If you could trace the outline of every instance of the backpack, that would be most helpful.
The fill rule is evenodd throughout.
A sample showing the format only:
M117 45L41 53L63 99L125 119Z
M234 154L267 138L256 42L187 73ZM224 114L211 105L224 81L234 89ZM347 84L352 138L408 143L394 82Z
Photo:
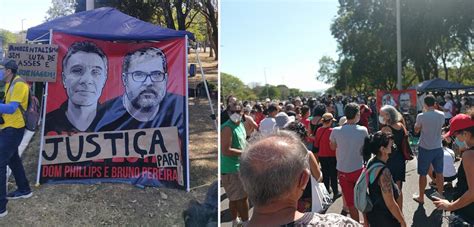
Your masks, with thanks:
M40 106L39 101L37 97L33 95L31 88L30 87L28 94L27 109L26 107L26 111L21 104L18 106L23 116L23 117L25 124L25 129L32 131L34 131L37 129L39 120L40 118ZM16 83L20 81L26 83L23 78L19 77L18 77L13 80L11 87L12 89ZM10 94L11 96L11 92L10 90Z
M374 163L370 168L366 169L363 170L362 173L358 179L354 189L354 204L357 210L361 211L362 213L366 213L371 211L373 207L372 201L371 201L369 196L368 195L368 189L370 174L371 171L378 167L384 166L384 164L380 163Z

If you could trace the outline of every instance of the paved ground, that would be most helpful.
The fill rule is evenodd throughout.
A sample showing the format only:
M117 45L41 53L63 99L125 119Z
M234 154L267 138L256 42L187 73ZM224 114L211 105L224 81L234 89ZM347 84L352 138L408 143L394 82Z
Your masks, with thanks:
M438 227L439 226L448 226L447 218L442 217L450 214L446 212L436 210L432 202L425 196L425 204L422 206L412 200L412 195L418 192L418 175L416 171L416 159L408 162L407 165L406 181L403 188L404 197L403 208L403 212L408 226ZM231 226L230 214L228 208L228 201L223 188L220 189L221 198L221 222L223 227ZM327 211L327 213L341 213L342 209L342 199L338 198ZM431 194L435 190L429 189L429 185L424 194ZM456 162L457 167L461 162Z

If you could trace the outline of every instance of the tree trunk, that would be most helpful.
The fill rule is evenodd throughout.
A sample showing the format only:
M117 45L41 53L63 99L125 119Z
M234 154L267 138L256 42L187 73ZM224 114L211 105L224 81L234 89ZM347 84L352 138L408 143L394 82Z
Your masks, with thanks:
M212 5L211 0L206 0L205 5L207 13L207 17L211 30L211 44L214 50L215 54L215 60L218 60L218 26L217 22L218 18L218 13L216 12L216 8Z
M446 63L447 59L447 57L445 54L444 56L442 55L441 57L443 65L443 66L445 73L445 80L448 80L449 76L448 75L448 68Z
M190 0L186 0L186 4L185 6L186 8L184 12L183 11L183 0L175 0L174 3L174 7L176 8L176 12L178 25L178 30L186 30L186 19L190 11L191 6L188 4L190 4Z
M171 4L169 0L162 0L164 1L159 1L161 2L161 6L163 10L163 15L165 18L167 28L169 28L175 30L176 30L175 24L174 21L172 14Z
M212 46L210 46L209 57L212 57L210 58L214 57L213 50Z

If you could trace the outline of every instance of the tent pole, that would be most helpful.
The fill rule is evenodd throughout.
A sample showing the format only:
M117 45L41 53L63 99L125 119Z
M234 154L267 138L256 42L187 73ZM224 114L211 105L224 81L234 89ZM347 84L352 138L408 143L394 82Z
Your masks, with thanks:
M196 52L196 54L197 60L199 65L202 77L202 78L206 91L209 103L212 112L212 116L214 124L216 130L218 129L217 125L217 121L215 117L216 116L215 113L212 102L209 92L203 69L199 56L198 52L199 44L197 41L195 52Z
M39 181L40 181L41 168L42 160L42 154L44 146L44 132L45 126L46 108L48 92L48 82L45 82L45 88L43 92L42 116L41 125L40 144L40 149L38 157L38 161L37 174L35 187L39 187L40 185ZM49 44L52 44L53 29L50 29L49 34L50 34L49 39Z
M186 84L185 82L186 90L185 88L186 96L186 143L187 153L187 157L183 157L185 158L186 170L186 191L189 192L190 190L190 173L189 152L189 95L188 90L189 92L188 85L188 53L188 45L189 45L188 41L188 37L186 34L185 39L185 53L186 65L185 74Z

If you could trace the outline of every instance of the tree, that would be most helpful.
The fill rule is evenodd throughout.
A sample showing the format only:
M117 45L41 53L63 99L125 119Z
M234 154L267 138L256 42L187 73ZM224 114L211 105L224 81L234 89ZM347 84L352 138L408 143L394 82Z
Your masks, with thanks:
M96 3L96 7L103 7L107 6L116 8L124 13L137 18L141 20L169 28L175 30L187 30L195 34L196 41L204 43L213 40L217 40L217 13L208 13L208 9L206 6L207 1L189 0L145 0L141 1L133 0L103 0ZM215 28L209 33L207 28L209 19L214 20L215 18ZM76 11L83 9L82 5L78 5ZM214 6L217 7L217 2Z
M327 56L323 56L319 61L319 67L318 74L316 78L321 81L328 84L332 84L336 82L338 78L337 73L338 66L336 63L331 57Z
M338 43L340 58L336 61L325 58L320 59L320 69L317 78L332 83L336 90L356 91L357 92L372 91L376 89L391 90L396 88L396 12L395 1L391 0L339 0L340 5L337 16L331 27L332 34ZM473 32L474 14L472 14L472 0L457 0L453 1L431 0L401 0L402 69L403 85L408 86L426 80L439 77L443 71L446 79L466 74L453 72L460 69L459 64L463 62L461 70L468 70L473 63ZM465 59L470 61L460 60Z
M251 89L246 86L240 79L236 77L226 73L222 73L220 74L221 82L221 96L222 100L224 100L230 95L232 95L236 97L240 100L242 101L247 100L256 100L256 96Z
M3 41L3 46L1 47L0 48L7 49L9 44L13 43L17 43L17 35L7 30L1 29L0 30L0 37Z
M47 16L45 16L45 21L49 21L54 19L58 17L66 16L74 13L76 5L76 1L74 0L52 0L50 8L47 11Z
M209 35L212 48L215 52L215 60L218 60L218 1L216 0L200 0L197 4L199 9L206 18L207 19L208 27L208 35Z

